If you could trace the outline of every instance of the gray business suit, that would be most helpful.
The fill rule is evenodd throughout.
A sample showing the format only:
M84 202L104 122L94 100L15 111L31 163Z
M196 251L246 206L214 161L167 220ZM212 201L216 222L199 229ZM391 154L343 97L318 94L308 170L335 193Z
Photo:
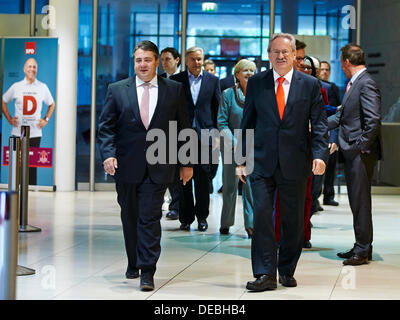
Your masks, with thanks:
M367 71L363 71L356 79L343 99L341 111L328 118L328 124L329 130L339 127L339 147L343 155L347 188L350 206L353 214L353 220L356 242L353 247L354 253L365 258L372 246L373 236L373 232L371 206L371 182L373 173L377 160L382 159L382 153L380 129L381 125L381 99L379 90L376 84Z

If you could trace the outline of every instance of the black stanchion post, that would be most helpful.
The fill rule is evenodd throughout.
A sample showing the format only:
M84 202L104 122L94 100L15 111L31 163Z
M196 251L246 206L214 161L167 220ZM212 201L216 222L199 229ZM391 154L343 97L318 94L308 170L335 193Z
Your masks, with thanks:
M29 177L29 144L30 126L21 126L21 143L22 147L21 158L22 171L21 184L20 209L20 225L19 232L40 232L41 230L40 228L32 226L28 224L28 199Z
M20 174L21 170L20 161L20 137L11 136L9 139L9 170L8 191L17 193L17 202L16 200L17 206L17 215L21 211L19 210L20 180ZM35 270L30 268L25 267L18 265L17 268L17 276L30 275L35 274Z
M17 259L17 244L18 236L17 238L18 226L18 196L16 192L0 192L0 269L0 300L15 300L16 296L16 281Z

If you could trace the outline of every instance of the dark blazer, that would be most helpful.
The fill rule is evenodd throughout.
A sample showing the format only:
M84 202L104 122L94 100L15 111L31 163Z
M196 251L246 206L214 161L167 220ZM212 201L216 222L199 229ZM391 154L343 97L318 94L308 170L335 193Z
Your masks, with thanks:
M241 125L241 130L250 129L255 129L254 148L254 172L264 177L272 177L279 163L282 173L286 179L292 180L306 177L311 175L312 159L320 159L327 163L328 153L327 117L318 79L294 70L284 114L282 121L280 118L276 98L273 74L272 69L257 74L249 79L246 96L243 119ZM244 130L242 143L244 147L246 134ZM311 135L308 127L311 121Z
M167 73L165 72L159 75L162 76L160 77L167 78Z
M217 77L203 70L203 76L199 93L196 105L194 105L190 89L189 79L187 70L184 71L170 77L169 79L182 83L184 92L185 93L186 103L188 111L190 124L192 124L195 116L196 120L198 134L200 129L210 129L217 128L217 119L218 109L221 97L220 85Z
M322 80L320 80L322 85L322 87L326 89L328 95L329 105L338 107L337 106L341 105L341 101L338 88L334 83Z
M341 110L333 116L329 117L328 122L329 130L339 127L339 145L345 157L351 158L359 154L362 150L368 153L377 153L378 159L382 158L381 123L381 99L379 90L375 82L367 71L363 71L357 78L343 98Z
M232 87L235 86L235 80L234 75L230 75L225 78L220 80L221 92L222 92L227 89Z
M118 164L115 176L116 182L133 183L141 183L147 169L150 177L155 183L162 184L173 183L176 164L148 164L146 160L146 150L154 142L146 140L147 131L141 120L138 101L135 76L112 84L108 88L104 107L100 116L98 136L101 154L103 161L111 156L117 158ZM166 135L166 161L169 162L169 121L177 121L178 131L185 128L190 128L182 85L176 82L158 76L158 99L155 111L148 129L162 129Z

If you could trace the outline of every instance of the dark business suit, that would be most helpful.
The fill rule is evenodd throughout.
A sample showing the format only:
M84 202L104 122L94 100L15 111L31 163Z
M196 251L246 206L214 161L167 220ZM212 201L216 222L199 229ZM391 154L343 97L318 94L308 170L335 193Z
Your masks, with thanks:
M176 173L175 181L170 185L168 187L171 197L171 201L169 204L169 210L177 212L179 214L179 192L180 187L179 186L180 182L179 178L179 170L177 170ZM166 72L163 73L159 75L164 78L168 78Z
M230 75L225 78L220 80L220 82L221 92L222 92L227 89L232 87L235 86L235 79L234 75Z
M177 164L150 164L146 161L146 151L152 143L146 141L147 132L152 129L161 129L166 135L167 150L169 150L169 121L177 121L178 130L189 127L188 119L181 85L175 82L158 76L158 98L156 107L147 131L141 121L135 77L123 80L110 85L108 89L103 110L100 117L98 137L103 161L110 157L115 157L119 163L115 175L118 202L121 207L121 216L128 260L128 270L138 268L145 272L154 272L160 252L161 225L160 227L161 209L166 187L174 181ZM169 163L169 152L167 152L166 159Z
M190 122L192 126L196 131L199 137L198 148L199 153L198 164L194 165L193 172L193 179L194 183L196 204L194 202L192 187L192 183L190 180L184 187L181 183L181 191L179 199L179 219L182 224L191 224L195 219L196 216L198 220L203 220L207 218L209 214L209 204L210 200L209 191L209 182L215 175L219 164L201 164L200 157L205 148L207 148L211 159L212 152L210 143L202 147L200 141L200 129L217 129L217 115L221 94L220 90L219 79L213 75L203 70L203 76L198 97L195 106L191 92L188 71L184 71L172 76L169 79L182 83Z
M307 178L311 175L312 157L326 161L328 156L327 151L328 142L326 114L318 80L312 77L294 70L289 92L282 120L279 115L275 91L273 71L269 70L258 74L250 78L248 84L243 118L241 126L241 130L254 129L254 170L250 177L254 202L254 232L252 240L252 263L253 273L255 277L266 274L275 277L277 268L281 275L293 276L303 245L304 206L306 195ZM281 214L281 236L278 259L273 220L273 208L275 189L279 190ZM244 130L242 145L245 154L245 144L246 134ZM311 123L311 136L309 130L309 123ZM248 158L245 166L249 165Z
M371 206L371 184L374 168L377 160L382 158L382 151L380 130L381 124L381 99L379 90L376 84L367 71L363 71L357 78L343 98L342 109L336 114L328 118L329 130L339 127L339 144L344 160L344 164L347 188L350 206L353 214L353 220L356 242L353 249L354 254L363 257L367 256L372 244L373 238L373 232Z

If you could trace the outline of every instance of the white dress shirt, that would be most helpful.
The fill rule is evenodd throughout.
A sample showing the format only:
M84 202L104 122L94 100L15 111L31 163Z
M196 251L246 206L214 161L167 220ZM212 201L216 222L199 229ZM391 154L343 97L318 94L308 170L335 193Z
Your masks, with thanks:
M286 106L288 96L289 94L290 86L293 74L293 67L287 74L283 76L285 79L282 85L284 90L285 100L285 104ZM276 94L279 83L278 79L281 77L273 68L274 83L275 85L275 92Z
M149 125L150 123L152 118L158 101L158 83L157 74L150 82L149 95L150 93L149 108ZM137 96L139 105L139 109L141 103L142 97L144 90L144 84L145 82L141 80L138 76L136 76L136 80Z

